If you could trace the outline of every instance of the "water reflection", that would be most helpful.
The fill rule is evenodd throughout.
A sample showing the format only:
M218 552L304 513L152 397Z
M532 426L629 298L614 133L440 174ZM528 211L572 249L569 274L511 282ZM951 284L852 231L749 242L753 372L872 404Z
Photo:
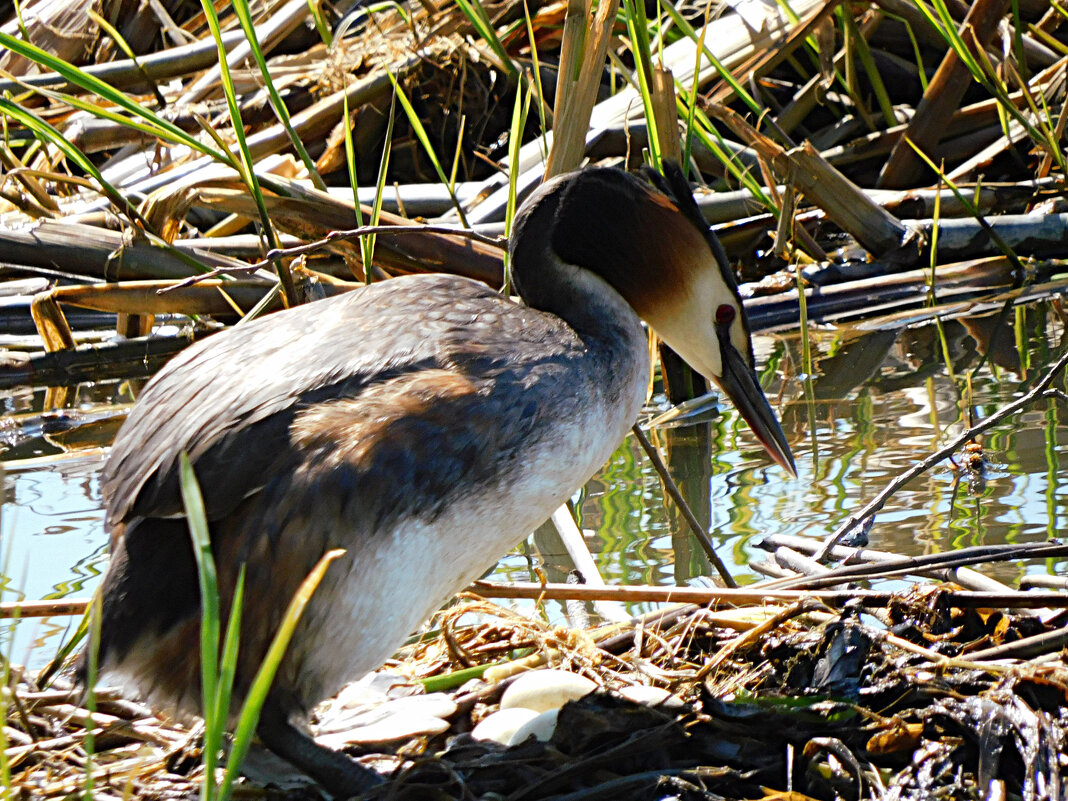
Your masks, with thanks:
M772 532L822 538L881 490L887 482L967 427L970 414L983 418L1029 389L1064 346L1065 325L1059 304L1051 302L896 330L875 324L813 331L814 369L808 394L802 377L800 340L796 334L758 337L757 350L768 392L793 445L800 475L796 480L768 462L758 442L732 409L650 432L689 506L738 581L745 584L760 578L748 565L756 538ZM3 461L21 466L5 475L0 551L5 556L0 583L4 599L85 596L93 588L106 559L98 479L102 448L109 443L133 394L128 384L104 382L70 391L63 409L43 412L48 399L42 390L16 390L0 397L4 412L0 432ZM1066 441L1062 403L1049 399L989 433L981 443L992 464L985 487L970 492L949 466L942 465L906 486L886 505L871 533L872 548L913 554L942 551L968 545L1044 540L1061 532L1067 518L1060 460ZM714 571L638 445L629 438L576 499L580 525L607 583L684 583ZM572 564L553 530L544 527L498 565L494 575L505 580L564 580ZM1011 585L1025 572L1064 572L1064 563L995 565L987 572ZM21 627L15 656L68 625L58 620ZM562 623L563 606L546 603L548 617Z

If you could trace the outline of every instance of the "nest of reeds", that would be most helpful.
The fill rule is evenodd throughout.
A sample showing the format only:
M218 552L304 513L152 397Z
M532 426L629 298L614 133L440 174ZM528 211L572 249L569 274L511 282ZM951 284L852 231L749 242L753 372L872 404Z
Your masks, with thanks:
M956 607L945 588L920 587L876 609L852 603L835 610L811 599L785 606L757 606L724 611L685 605L647 615L634 623L579 631L540 623L478 599L464 599L444 613L437 633L408 646L386 670L407 677L405 693L431 690L452 700L444 731L349 747L351 755L394 772L370 797L388 799L463 798L471 799L618 798L752 799L769 794L797 799L988 797L1056 798L1063 792L1068 748L1068 667L1061 653L1028 659L1009 656L1012 646L1064 627L1065 616ZM93 716L59 685L44 691L22 670L12 670L6 753L12 789L26 798L61 798L91 786L95 798L189 796L204 778L198 755L198 733L156 719L144 708L106 694L97 697ZM509 747L471 737L472 729L495 710L504 690L526 671L549 666L578 674L596 683L599 691L563 706L549 740L531 739ZM622 696L634 685L661 687L684 704L640 705ZM245 781L242 794L260 785Z

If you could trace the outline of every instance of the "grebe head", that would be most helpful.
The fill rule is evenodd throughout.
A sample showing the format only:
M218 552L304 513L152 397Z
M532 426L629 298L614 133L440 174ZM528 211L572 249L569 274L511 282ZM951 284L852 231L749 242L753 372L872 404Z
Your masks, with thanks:
M510 245L511 278L518 294L532 307L555 311L560 307L561 277L580 269L592 272L608 283L685 361L716 384L729 397L773 459L796 476L791 450L755 374L753 348L746 315L723 248L701 215L685 177L677 166L666 162L664 176L648 171L646 181L617 169L588 169L559 176L540 186L518 212Z

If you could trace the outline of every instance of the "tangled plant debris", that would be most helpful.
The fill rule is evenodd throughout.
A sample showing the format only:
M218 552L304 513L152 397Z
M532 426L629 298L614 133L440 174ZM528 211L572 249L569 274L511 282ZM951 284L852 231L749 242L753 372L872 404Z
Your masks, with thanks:
M233 6L221 8L219 43L212 40L205 8L151 4L152 16L113 2L92 18L81 3L24 2L3 24L0 166L0 273L14 298L0 365L3 386L49 383L48 409L63 409L71 382L148 373L191 339L187 332L149 338L154 316L207 330L267 302L283 275L291 303L407 272L442 269L501 285L502 253L498 246L433 230L416 236L379 233L373 247L332 233L370 223L478 226L489 237L503 231L511 201L542 177L548 141L578 102L555 89L582 66L593 74L592 119L579 125L577 158L635 166L656 145L677 146L694 179L717 189L698 198L747 286L747 308L756 329L897 313L882 325L914 325L989 302L1002 323L1014 303L1064 291L1065 13L1047 3L793 2L791 12L733 13L664 2L657 17L635 22L639 4L606 14L607 66L568 59L561 29L592 30L590 11L569 20L565 2L433 3L328 9L301 1L250 9L266 60L251 56ZM375 798L727 799L1065 798L1068 692L1064 611L1013 609L1005 593L987 607L957 602L950 585L926 585L888 598L844 589L833 598L722 609L686 607L662 611L629 626L566 632L469 600L447 612L439 635L406 650L388 669L406 676L405 689L441 693L428 720L356 737L325 715L323 737L348 738L350 752L393 774ZM1 771L12 798L64 798L193 797L202 785L201 735L110 693L87 699L8 665ZM520 670L553 666L581 675L602 689L562 707L550 738L504 747L470 735L494 711L509 680L501 661ZM773 565L792 587L873 580L890 554L865 553L872 563L814 577ZM680 118L648 120L639 86L652 77L653 54ZM857 557L842 546L778 542L775 557L798 568L814 555ZM982 579L960 563L938 558L906 567L975 589ZM686 702L683 708L638 705L623 696L632 687L657 687ZM855 360L838 360L849 379L827 397L845 397L859 371ZM978 487L983 455L972 448L962 464ZM285 786L264 794L315 797L315 788ZM325 242L296 256L266 258L271 247L292 249ZM231 91L218 63L218 48L231 53ZM863 542L870 517L839 532ZM1052 387L1039 399L1055 412L1064 394ZM259 776L240 787L253 797L267 781ZM129 339L101 344L101 326ZM192 281L208 269L228 281Z
M452 622L434 636L408 647L381 677L382 699L428 690L452 701L431 703L443 717L442 730L414 735L425 712L399 713L384 742L357 735L348 752L393 774L373 798L649 798L652 792L690 799L750 799L793 790L795 798L988 798L991 792L1028 799L1061 798L1068 764L1068 667L1057 650L1024 660L983 657L990 648L1064 628L1067 613L1000 612L954 606L946 589L926 585L894 596L890 604L873 608L852 602L837 610L811 600L784 607L749 607L726 612L688 606L660 611L636 623L578 632L540 625L482 601L462 601L446 613ZM91 759L85 739L90 715L58 684L43 692L24 671L11 671L6 755L14 788L28 797L60 798L78 790L91 769L99 798L133 791L139 798L192 794L201 779L197 732L155 719L143 707L105 695L98 698ZM548 741L532 739L507 747L471 737L473 727L496 710L503 690L526 671L551 665L587 677L599 691L563 705ZM623 697L635 684L663 688L685 704L645 706ZM463 680L467 671L489 664L491 677ZM338 715L326 707L321 725ZM344 739L335 722L331 736Z

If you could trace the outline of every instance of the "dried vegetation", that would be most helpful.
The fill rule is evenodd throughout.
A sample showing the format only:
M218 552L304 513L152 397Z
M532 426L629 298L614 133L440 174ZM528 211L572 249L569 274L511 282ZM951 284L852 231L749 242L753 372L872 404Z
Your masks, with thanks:
M405 650L389 670L431 682L478 665L497 664L493 681L474 679L445 692L453 701L445 732L350 747L349 752L395 774L373 798L638 799L669 796L688 799L815 798L927 799L932 798L1062 798L1068 737L1068 669L1056 652L1023 660L1004 647L1063 629L1065 617L961 607L945 589L928 586L898 594L885 606L865 608L861 601L836 610L812 599L788 605L729 610L678 606L647 616L636 625L604 627L583 632L547 627L482 602L461 601L448 618L476 611L482 622L458 627ZM64 798L80 790L91 772L96 797L181 797L195 793L201 774L198 733L161 723L147 710L107 694L97 700L94 756L85 753L87 712L63 689L37 690L29 676L16 675L7 732L11 787L27 798ZM563 667L592 679L602 690L564 707L549 742L531 741L509 748L472 739L468 732L493 709L510 681L511 664ZM648 707L623 699L618 691L635 684L663 687L688 702L684 708ZM500 660L518 652L527 654L502 668Z
M449 233L378 234L372 250L352 237L335 237L297 258L267 254L366 223L470 225L493 236L504 230L513 191L521 195L543 174L547 131L567 114L554 100L565 3L434 4L350 8L294 1L251 8L272 87L248 50L234 9L224 9L217 43L204 10L184 3L69 3L22 3L3 25L0 165L0 270L14 299L0 376L5 387L152 371L189 336L145 337L153 317L227 323L259 304L293 303L414 270L444 270L501 283L500 245ZM916 0L839 3L798 0L791 12L661 4L643 13L630 3L606 32L608 68L595 64L590 135L578 132L590 160L636 164L644 152L685 155L713 189L699 199L748 285L747 305L756 328L909 311L912 323L993 303L999 308L1062 290L1068 225L1064 209L1065 11L1037 0L922 3ZM445 733L363 750L395 753L402 766L382 798L759 798L1064 798L1068 675L1063 658L1064 594L1047 595L1048 610L1010 609L1025 593L993 593L988 603L946 584L876 597L858 593L753 607L732 617L705 605L662 612L629 626L574 635L509 617L458 628L412 651L396 667L420 680L465 670L531 647L537 660L583 673L609 691L634 683L666 687L689 702L685 711L641 707L602 693L565 707L552 741L499 749L464 734L491 709L504 683L478 680L449 691L457 703ZM90 728L79 698L12 668L6 703L4 778L14 797L173 797L194 795L201 779L197 734L159 721L131 703L103 695ZM776 553L794 588L832 582L808 561ZM657 83L678 90L652 128L638 85ZM960 562L905 570L970 585ZM129 340L100 344L90 331L117 323ZM879 579L877 569L838 576L837 582ZM580 30L593 18L581 2L571 5ZM219 72L218 47L232 53L229 75ZM839 546L821 555L834 560L857 554ZM1032 402L1060 402L1052 389Z

